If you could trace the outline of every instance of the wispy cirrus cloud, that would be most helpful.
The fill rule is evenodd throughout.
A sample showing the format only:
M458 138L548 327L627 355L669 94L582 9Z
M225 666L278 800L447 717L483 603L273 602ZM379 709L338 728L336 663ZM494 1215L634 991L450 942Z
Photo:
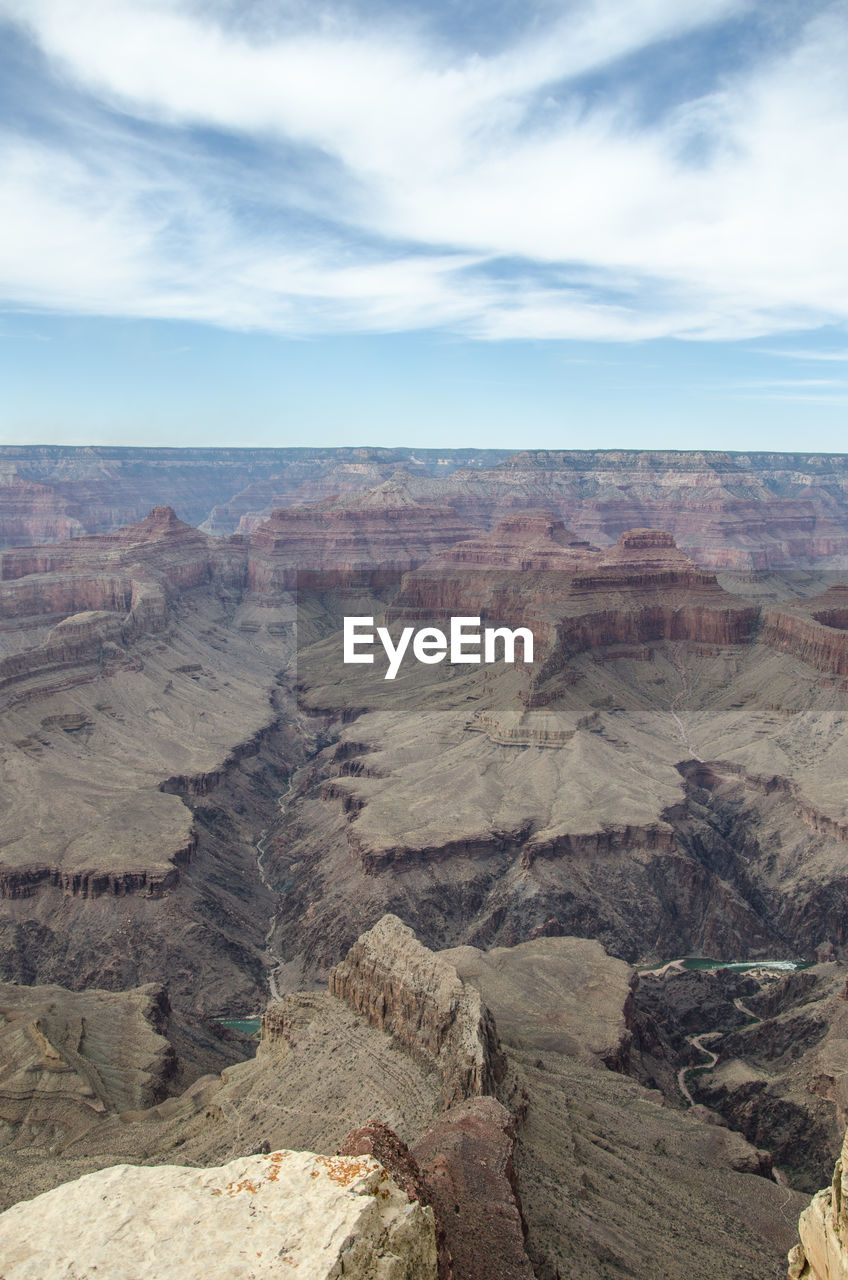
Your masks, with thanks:
M185 0L0 0L0 16L36 58L40 104L24 122L8 118L0 133L0 286L9 305L113 315L173 317L294 334L439 328L488 340L552 338L748 338L848 321L848 259L843 242L848 203L847 13L844 4L790 5L771 23L744 0L577 0L526 7L501 33L489 31L487 49L434 4L404 17L376 6L207 4Z
M800 361L848 363L848 349L842 350L825 350L806 348L755 348L757 353L780 358Z

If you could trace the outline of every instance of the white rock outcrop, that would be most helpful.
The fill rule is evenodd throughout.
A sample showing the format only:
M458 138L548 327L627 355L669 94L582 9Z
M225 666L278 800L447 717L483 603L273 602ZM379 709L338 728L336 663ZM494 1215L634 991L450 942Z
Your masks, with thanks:
M800 1216L799 1223L800 1244L795 1246L789 1256L788 1280L848 1280L848 1134L847 1132L840 1157L836 1164L831 1186L818 1192Z
M408 1199L373 1156L343 1157L280 1150L269 1155L241 1158L219 1168L114 1166L82 1177L15 1206L0 1215L0 1275L6 1280L160 1280L165 1275L187 1280L263 1280L267 1277L317 1280L437 1280L435 1231L432 1210Z

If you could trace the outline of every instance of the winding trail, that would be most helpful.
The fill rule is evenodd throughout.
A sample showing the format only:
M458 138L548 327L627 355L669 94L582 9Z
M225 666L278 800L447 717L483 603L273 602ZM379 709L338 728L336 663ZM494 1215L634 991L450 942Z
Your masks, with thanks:
M742 1002L741 998L737 997L733 1001L734 1006L744 1015L748 1016L752 1020L751 1025L760 1023L762 1019L752 1011Z
M680 1068L677 1074L677 1083L682 1094L692 1107L696 1105L686 1081L687 1072L705 1068L710 1071L715 1065L719 1057L718 1052L706 1048L703 1042L710 1039L722 1038L723 1032L713 1031L685 1037L696 1050L706 1055L711 1060L707 1063L696 1066L686 1065Z
M697 1065L686 1065L680 1068L676 1074L678 1089L685 1100L692 1106L696 1104L686 1080L688 1073L694 1070L712 1070L718 1061L720 1054L715 1050L706 1047L704 1042L708 1040L714 1041L722 1038L725 1033L718 1031L709 1031L685 1037L687 1041L698 1051L711 1059L708 1063ZM640 976L667 977L671 974L685 971L683 958L667 962L654 969L640 971ZM792 1191L786 1175L776 1167L772 1167L772 1177L775 1183L785 1189L787 1193L786 1198L779 1207L784 1219L790 1221L785 1212L785 1207L791 1199ZM749 1028L763 1021L746 1005L740 997L734 997L733 1004L737 1010L750 1019ZM704 972L716 972L711 969Z
M684 971L684 959L676 959L667 962L660 967L649 969L643 969L638 971L640 977L648 976L663 977L667 976L670 971L680 972Z

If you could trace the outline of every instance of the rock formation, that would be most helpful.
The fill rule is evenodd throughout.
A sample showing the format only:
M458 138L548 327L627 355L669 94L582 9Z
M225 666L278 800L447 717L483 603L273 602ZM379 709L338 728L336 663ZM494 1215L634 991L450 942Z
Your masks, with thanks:
M9 1158L20 1152L46 1157L58 1154L120 1113L145 1110L184 1090L199 1074L224 1067L239 1057L239 1049L172 1010L165 988L153 984L120 993L91 989L77 993L55 986L22 986L3 982L0 987L0 1153Z
M198 449L83 446L0 446L0 548L49 542L110 531L137 521L155 504L169 504L191 525L206 523L209 533L228 535L237 531L242 516L253 516L258 524L276 507L299 505L379 485L402 467L420 475L445 476L460 466L492 466L507 456L506 451L363 448Z
M821 594L806 598L787 607L764 609L762 621L762 640L769 645L796 656L809 665L836 676L848 677L848 585L834 584Z
M377 1002L397 973L397 988L404 987L405 1030L389 1035L330 993L300 992L269 1008L257 1057L196 1078L185 1091L140 1110L111 1112L36 1159L31 1145L0 1153L0 1186L7 1197L36 1194L58 1184L77 1189L91 1184L67 1180L100 1167L110 1179L117 1160L162 1165L161 1179L171 1179L173 1161L216 1166L239 1154L304 1149L326 1152L320 1165L333 1168L333 1152L370 1160L375 1154L397 1183L404 1200L432 1204L437 1228L440 1280L529 1280L530 1275L553 1276L566 1265L588 1276L600 1276L609 1263L649 1280L660 1267L669 1280L713 1280L718 1251L728 1280L760 1275L791 1242L780 1213L800 1207L801 1197L760 1177L734 1172L757 1155L739 1135L658 1104L658 1096L603 1065L597 1052L600 1009L581 1020L572 1006L568 1035L542 1047L547 1008L555 1011L561 999L554 982L581 974L584 992L594 990L593 960L598 960L600 983L627 990L596 946L577 943L578 970L568 958L567 939L544 939L539 950L522 949L514 967L499 956L497 998L504 1011L516 1008L535 964L545 1001L527 1012L521 1039L502 1051L506 1069L497 1087L500 1096L476 1095L439 1111L443 1086L432 1059L432 977L417 985L410 980L411 950L392 927L367 940L370 954L381 953L382 964L371 968ZM250 1198L259 1184L254 1167L226 1180ZM219 1175L213 1170L181 1169L194 1188ZM302 1199L291 1237L311 1223L309 1202ZM181 1202L163 1180L159 1203L182 1213ZM28 1228L31 1203L18 1206L35 1249L40 1237ZM356 979L364 1004L369 971L361 966ZM439 972L450 968L444 957L432 957ZM421 994L417 1019L411 998L416 988ZM96 1225L89 1225L91 1240L99 1241Z
M466 537L473 529L450 507L422 503L409 498L402 486L389 481L363 497L353 495L341 501L274 511L269 519L251 530L248 580L251 590L264 597L299 588L365 584L373 586L396 581L400 573L416 567L435 553Z
M584 539L604 546L632 527L667 528L698 564L715 568L758 569L844 564L848 555L848 480L844 456L660 451L534 451L511 455L492 450L326 449L155 449L35 447L0 448L0 547L31 544L111 530L138 520L155 503L168 503L185 520L220 535L251 531L279 507L293 507L377 489L393 477L422 507L451 507L457 519L481 529L528 506L550 508Z
M206 945L220 994L221 966L240 969L236 988L259 990L264 979L264 901L269 894L256 865L254 824L263 805L273 814L291 761L303 751L296 730L277 728L278 676L293 652L292 603L254 609L242 605L248 550L239 538L225 544L182 523L169 507L157 506L141 522L117 532L0 553L0 710L3 744L0 763L4 800L0 819L0 975L25 981L115 987L168 977L176 1000L180 989L198 999L194 970ZM219 870L186 885L186 872L214 848ZM251 791L251 809L241 797L231 810L220 800L233 784ZM89 906L104 896L122 900L120 911ZM192 953L162 969L163 957L184 946ZM241 870L220 875L235 859ZM244 988L245 967L254 974Z
M542 937L507 948L498 946L488 951L466 946L442 952L440 957L454 966L463 981L476 987L493 1015L502 1040L522 1047L553 1050L619 1071L628 1070L632 1037L633 993L637 978L631 967L606 954L599 942L571 937Z
M387 614L390 621L436 623L452 615L481 617L509 627L530 626L540 651L534 672L534 684L540 684L579 652L599 647L643 644L664 639L719 646L749 642L758 614L757 608L719 588L715 576L701 570L677 548L671 535L661 530L634 529L624 532L610 549L600 550L576 540L550 512L532 511L509 517L487 535L453 546L416 571L407 574Z
M314 1280L329 1280L342 1275L353 1280L437 1280L433 1210L411 1202L372 1156L345 1157L283 1150L236 1160L218 1168L194 1169L165 1165L155 1169L120 1165L87 1175L0 1214L0 1252L5 1280L55 1280L70 1275L122 1280L129 1274L141 1280L175 1274L183 1280L238 1280L282 1275L289 1270Z
M788 1280L846 1280L848 1276L848 1153L848 1135L841 1154L836 1164L831 1185L816 1193L807 1209L800 1215L799 1228L801 1243L793 1248L789 1256Z
M0 1181L5 1195L29 1194L116 1160L212 1164L268 1148L336 1151L351 1129L401 1172L406 1193L425 1183L442 1225L442 1280L477 1280L481 1252L490 1276L587 1274L749 1279L773 1265L795 1194L762 1178L773 1155L798 1187L832 1157L830 1134L848 1106L837 995L742 1014L746 989L702 1005L721 1019L726 1057L689 1084L701 1104L683 1114L675 1076L698 1058L698 1001L678 1000L681 1045L634 1014L634 966L695 952L719 956L846 956L848 592L812 570L803 582L723 576L725 566L838 564L846 554L846 468L840 459L698 455L520 455L500 468L390 451L242 454L209 470L201 457L37 453L13 459L7 497L44 542L0 553L0 972L10 980L0 1032L9 1069L0 1083ZM396 681L338 669L339 617L353 608L394 624L441 622L454 613L535 630L537 662L437 670L409 665ZM243 1015L258 1010L273 990L256 1059L228 1065L184 1014ZM156 1019L164 980L174 1014ZM295 675L295 579L301 590ZM330 991L295 991L330 975ZM156 997L125 992L149 981Z
M420 944L412 931L393 915L386 915L354 944L343 961L330 970L330 991L381 1029L387 1030L414 1056L434 1063L442 1079L444 1106L470 1097L493 1093L504 1069L494 1023L478 992L462 983L453 967Z
M438 1224L443 1224L455 1280L533 1280L535 1274L525 1249L524 1226L513 1160L516 1121L506 1108L493 1097L475 1097L456 1104L442 1114L412 1148L425 1180Z

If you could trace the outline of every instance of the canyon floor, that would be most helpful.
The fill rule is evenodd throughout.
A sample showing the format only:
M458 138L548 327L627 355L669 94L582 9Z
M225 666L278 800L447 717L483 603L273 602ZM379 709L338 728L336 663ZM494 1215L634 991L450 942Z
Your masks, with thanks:
M113 1163L216 1165L261 1150L296 1148L332 1155L371 1123L417 1160L439 1223L442 1276L474 1277L475 1202L499 1206L505 1276L779 1277L805 1197L829 1179L848 1117L846 990L848 797L848 524L844 460L693 455L517 455L513 460L355 455L269 458L193 458L169 474L170 496L192 492L191 524L157 497L149 514L134 507L161 479L162 460L118 458L82 518L88 461L39 457L6 453L8 520L0 563L0 1157L6 1205ZM424 665L410 660L388 681L384 658L352 669L340 661L343 618L367 615L390 629L446 627L452 615L534 630L534 662ZM805 968L695 971L668 964L684 957L801 963ZM221 1023L265 1014L261 1045ZM472 1169L484 1158L507 1171L481 1188ZM150 466L135 498L121 467ZM459 1049L451 1037L471 1006L478 1010Z

